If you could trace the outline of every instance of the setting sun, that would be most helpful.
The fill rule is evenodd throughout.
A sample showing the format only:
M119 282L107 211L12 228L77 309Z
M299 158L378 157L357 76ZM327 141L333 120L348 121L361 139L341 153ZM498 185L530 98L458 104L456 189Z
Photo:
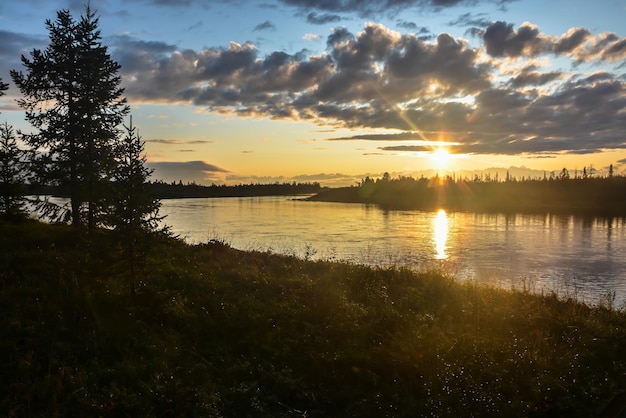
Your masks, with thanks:
M451 158L451 154L444 148L439 147L441 148L438 148L430 154L430 158L434 161L437 166L437 167L442 168L446 167Z

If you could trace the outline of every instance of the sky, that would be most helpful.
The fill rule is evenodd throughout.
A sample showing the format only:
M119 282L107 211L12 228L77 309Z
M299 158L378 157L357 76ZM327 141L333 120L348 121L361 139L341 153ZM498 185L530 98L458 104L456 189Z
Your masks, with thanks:
M132 119L146 145L147 158L155 179L212 184L315 182L330 186L354 185L366 176L381 177L387 171L392 177L513 170L518 175L541 175L566 169L573 174L592 167L600 175L612 165L615 173L626 173L626 0L260 0L91 0L90 7L97 12L104 44L121 67L122 84L131 107ZM0 98L0 119L23 131L31 130L14 100L20 93L10 80L9 70L22 70L20 56L49 45L45 20L55 20L57 11L68 8L77 19L85 11L86 0L19 0L0 3L0 78L11 85L6 96Z

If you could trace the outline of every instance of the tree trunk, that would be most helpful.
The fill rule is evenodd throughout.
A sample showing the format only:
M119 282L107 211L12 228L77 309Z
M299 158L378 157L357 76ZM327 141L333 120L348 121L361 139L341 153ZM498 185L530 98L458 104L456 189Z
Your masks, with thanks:
M129 258L130 270L129 274L130 294L134 297L136 293L135 284L135 243L131 241L129 249Z

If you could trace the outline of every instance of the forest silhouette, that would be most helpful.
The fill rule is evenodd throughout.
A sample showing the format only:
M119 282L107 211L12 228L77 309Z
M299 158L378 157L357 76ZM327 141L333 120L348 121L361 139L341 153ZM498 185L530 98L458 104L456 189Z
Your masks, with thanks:
M482 179L477 177L456 179L452 176L427 178L402 177L395 179L385 176L376 180L367 178L356 186L323 190L309 200L376 204L387 209L409 209L432 210L444 209L454 211L493 212L543 212L566 213L609 216L626 216L626 177L613 175L606 177L580 177L572 178L564 176L539 179L528 179L518 180L510 177L502 181L496 178Z

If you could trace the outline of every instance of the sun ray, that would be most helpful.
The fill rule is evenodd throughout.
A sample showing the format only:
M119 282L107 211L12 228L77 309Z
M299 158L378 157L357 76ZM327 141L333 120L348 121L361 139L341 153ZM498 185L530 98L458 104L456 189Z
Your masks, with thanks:
M442 147L437 147L430 155L431 161L432 159L438 168L445 168L448 164L452 156L451 155L446 148Z

